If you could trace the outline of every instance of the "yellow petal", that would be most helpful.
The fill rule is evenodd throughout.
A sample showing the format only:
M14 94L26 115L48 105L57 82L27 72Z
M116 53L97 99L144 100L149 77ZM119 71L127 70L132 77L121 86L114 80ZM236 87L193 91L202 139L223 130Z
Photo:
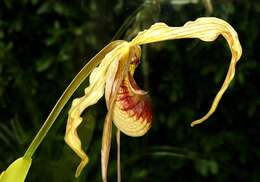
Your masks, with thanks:
M166 40L170 40L188 38L198 38L204 41L214 41L221 34L227 41L231 51L232 56L229 68L225 79L223 84L221 88L215 97L210 109L207 114L200 119L196 120L191 123L191 127L206 120L210 116L214 113L222 96L228 87L233 78L235 74L235 67L237 62L240 58L242 53L242 49L236 32L228 23L223 20L217 18L211 17L204 17L198 19L194 21L187 22L184 26L180 27L170 27L163 23L157 23L150 27L149 29L139 33L130 43L133 46L150 43L163 41Z
M106 81L105 92L105 96L107 107L108 109L109 107L110 100L111 98L112 93L113 95L114 86L114 82L116 78L116 74L118 73L119 69L120 60L118 59L111 63L111 64L108 69Z
M108 86L106 92L110 92L107 95L106 101L107 101L108 112L105 119L103 133L102 140L101 157L102 179L105 182L107 181L107 173L109 158L110 148L111 144L112 124L112 116L116 99L118 91L125 74L127 73L129 66L129 58L130 48L128 43L127 43L121 47L117 50L111 53L118 60L114 60L115 64L115 65L112 64L108 71L106 79L110 82L112 79L112 83L107 83L111 86ZM115 69L113 69L116 64L118 67ZM121 64L121 66L117 65ZM112 71L113 73L109 72Z
M85 95L80 98L74 99L71 107L68 114L67 126L66 127L65 141L72 149L81 159L81 163L78 166L75 177L79 176L82 170L88 162L89 160L87 156L83 150L81 146L81 142L77 133L77 128L81 123L83 119L81 117L82 112L88 107L94 104L103 96L106 78L107 71L109 66L117 57L120 49L127 44L123 42L120 44L106 55L101 62L99 66L94 69L90 75L89 84L90 84L85 90Z

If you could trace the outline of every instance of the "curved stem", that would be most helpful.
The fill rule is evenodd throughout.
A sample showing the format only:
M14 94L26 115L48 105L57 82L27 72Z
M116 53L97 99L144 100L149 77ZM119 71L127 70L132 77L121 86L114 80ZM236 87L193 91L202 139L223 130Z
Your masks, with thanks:
M105 47L88 62L81 70L72 81L70 84L63 93L62 95L57 102L49 115L44 123L31 143L24 155L24 157L26 157L31 158L34 153L46 135L56 119L65 105L68 101L72 95L80 85L88 76L93 69L98 65L105 56L108 53L115 48L115 47L123 42L123 41L118 40L120 41L116 41L112 42Z

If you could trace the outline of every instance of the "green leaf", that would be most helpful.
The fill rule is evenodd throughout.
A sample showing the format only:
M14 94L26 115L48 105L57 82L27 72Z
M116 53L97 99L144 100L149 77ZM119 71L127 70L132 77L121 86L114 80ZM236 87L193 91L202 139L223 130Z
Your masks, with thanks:
M28 172L31 165L32 160L31 158L27 158L21 157L23 158L20 158L15 161L8 167L6 171L2 172L0 178L0 182L22 182L24 181L26 177Z

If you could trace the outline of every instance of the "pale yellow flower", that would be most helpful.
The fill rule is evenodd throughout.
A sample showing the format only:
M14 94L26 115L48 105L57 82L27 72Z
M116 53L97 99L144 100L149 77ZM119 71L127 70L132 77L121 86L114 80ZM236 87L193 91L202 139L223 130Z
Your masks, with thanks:
M82 121L81 114L86 108L94 104L105 94L106 103L108 110L104 125L101 154L102 170L102 177L103 181L107 181L107 170L111 140L112 121L120 131L127 135L135 137L144 135L150 129L152 122L152 112L148 93L140 89L134 80L133 76L134 72L140 61L141 51L140 45L168 40L188 38L197 38L206 41L213 41L221 34L227 41L232 54L231 61L226 77L222 86L215 98L210 109L206 115L199 119L191 123L191 127L206 120L215 110L221 98L234 76L236 64L242 53L242 49L239 42L237 34L233 28L226 22L220 19L211 17L200 18L195 21L187 22L183 27L170 27L163 23L156 23L148 29L141 32L130 42L122 41L103 57L100 64L92 71L89 80L89 85L85 90L85 95L80 98L74 99L69 112L66 130L65 141L82 160L76 171L76 176L79 176L82 170L89 160L82 148L80 140L77 133L77 129Z

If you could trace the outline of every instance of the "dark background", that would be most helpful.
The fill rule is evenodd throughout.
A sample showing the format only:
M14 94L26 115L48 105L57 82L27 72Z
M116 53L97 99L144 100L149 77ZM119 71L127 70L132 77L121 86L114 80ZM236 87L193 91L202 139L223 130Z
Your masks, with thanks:
M10 163L23 154L61 94L81 68L116 35L116 39L130 39L139 31L160 20L171 26L181 26L186 22L202 16L211 15L228 21L238 33L243 50L243 54L238 64L235 78L221 101L217 110L206 122L193 128L189 126L191 121L200 117L207 112L214 97L221 85L227 71L231 56L226 42L222 37L211 43L207 43L197 40L177 40L143 46L143 54L142 63L135 76L140 86L149 92L152 98L154 114L153 128L144 136L139 138L121 136L122 181L192 181L196 182L207 181L251 181L255 182L260 180L260 170L259 163L260 155L259 78L260 71L258 50L259 51L260 2L256 1L227 1L221 0L212 2L213 12L208 8L206 1L176 0L152 1L100 0L55 1L23 0L18 1L2 0L0 4L0 162L0 171L4 170ZM99 103L89 109L83 114L85 121L80 128L80 134L91 161L86 167L79 179L75 180L74 175L79 159L64 142L66 119L71 100L68 103L34 156L32 165L26 181L101 181L100 152L103 123L106 112L104 98ZM109 181L116 181L116 156L115 137L113 137L110 160L109 173ZM85 81L72 98L81 96L89 81Z

